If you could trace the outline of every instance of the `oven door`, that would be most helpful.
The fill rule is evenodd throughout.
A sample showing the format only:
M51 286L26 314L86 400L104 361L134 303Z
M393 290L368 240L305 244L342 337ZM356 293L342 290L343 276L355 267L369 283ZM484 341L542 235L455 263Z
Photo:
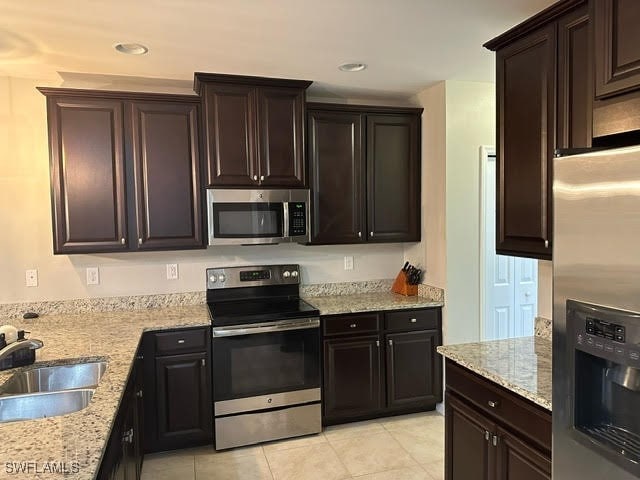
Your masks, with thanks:
M278 406L295 403L303 403L320 400L320 338L318 318L308 318L242 326L214 327L212 347L213 355L213 390L216 415L230 414L253 409L252 401L268 396L273 401L266 405L260 404L261 408Z

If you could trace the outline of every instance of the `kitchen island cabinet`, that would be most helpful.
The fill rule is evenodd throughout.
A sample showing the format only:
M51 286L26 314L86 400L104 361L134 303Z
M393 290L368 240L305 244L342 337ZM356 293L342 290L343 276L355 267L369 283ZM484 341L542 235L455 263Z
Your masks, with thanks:
M489 480L549 480L551 475L551 342L546 339L525 337L504 340L447 346L438 349L446 358L445 427L445 479L450 480L476 479Z

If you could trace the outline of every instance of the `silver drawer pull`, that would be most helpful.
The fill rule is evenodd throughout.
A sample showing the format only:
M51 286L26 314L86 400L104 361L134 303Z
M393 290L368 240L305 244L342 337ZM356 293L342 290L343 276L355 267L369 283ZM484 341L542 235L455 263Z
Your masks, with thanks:
M350 328L356 328L357 326L357 324L353 323L354 324L350 324Z
M490 437L490 432L486 430L485 431L485 440L488 441L489 441Z
M494 435L493 435L492 440L492 444L495 448L497 446L498 442L498 436Z
M184 344L185 342L185 340L184 339L180 339L176 342L179 344Z
M498 407L499 403L499 401L488 401L488 403L489 407L494 408Z
M417 319L415 318L413 318L409 321L412 323L416 323L417 321Z

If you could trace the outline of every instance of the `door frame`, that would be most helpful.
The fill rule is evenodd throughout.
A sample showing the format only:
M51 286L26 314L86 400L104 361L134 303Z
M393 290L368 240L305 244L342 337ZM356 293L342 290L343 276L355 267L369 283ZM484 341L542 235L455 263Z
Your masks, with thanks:
M485 201L485 192L487 184L487 170L486 165L489 156L496 156L496 147L488 145L483 145L479 147L480 174L479 205L479 227L480 231L479 252L479 258L480 262L479 269L479 290L480 300L479 304L480 312L480 341L486 340L485 329L486 320L485 316L486 308L486 289L485 287L486 259L485 251L486 247L486 218L485 213L487 205Z

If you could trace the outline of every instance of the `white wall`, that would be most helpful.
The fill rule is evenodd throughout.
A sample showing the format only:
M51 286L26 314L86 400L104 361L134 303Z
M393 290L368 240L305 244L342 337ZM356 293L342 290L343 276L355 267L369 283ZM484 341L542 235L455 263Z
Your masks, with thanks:
M479 226L480 206L480 175L479 146L495 144L495 85L491 83L446 81L446 197L447 289L446 293L449 323L447 331L447 343L458 343L480 340L480 280L479 275L480 253L480 230Z
M293 245L246 247L222 247L198 251L129 253L90 255L53 256L45 98L34 89L47 83L34 80L0 77L0 303L123 295L196 291L204 289L204 271L206 267L277 262L297 262L302 264L303 283L354 281L394 277L403 263L403 244L355 246L308 247ZM88 265L100 267L101 285L85 286L85 269ZM38 268L40 285L35 288L24 287L25 269ZM179 263L180 277L177 281L166 281L165 263ZM344 271L343 255L354 255L354 271Z
M552 262L540 260L538 263L538 309L537 316L552 320L553 300L552 280L553 275Z

